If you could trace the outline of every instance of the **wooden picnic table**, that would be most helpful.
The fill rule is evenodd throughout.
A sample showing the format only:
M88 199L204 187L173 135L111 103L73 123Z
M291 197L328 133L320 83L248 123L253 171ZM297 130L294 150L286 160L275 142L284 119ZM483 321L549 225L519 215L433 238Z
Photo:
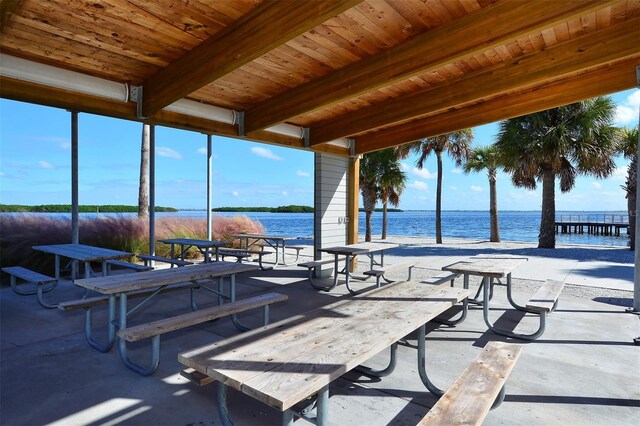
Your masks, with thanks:
M334 278L332 286L325 290L330 290L336 287L338 283L338 274L344 274L346 287L352 295L358 293L353 291L349 285L350 277L350 262L358 255L367 255L370 260L370 270L376 265L384 266L384 251L399 247L396 243L368 242L341 246L337 246L320 249L323 252L334 255ZM340 256L344 256L345 260L345 264L342 270L339 265ZM377 252L380 256L380 262L374 259Z
M219 381L218 407L223 424L230 424L227 416L226 397L227 386L235 389L283 412L283 424L289 424L294 414L289 408L313 395L318 394L318 424L326 424L328 415L328 384L353 369L389 346L392 350L391 360L395 358L396 342L418 329L418 370L420 378L430 391L437 390L427 376L424 365L425 351L425 324L468 296L470 291L445 285L432 286L406 281L374 289L357 297L340 300L332 304L280 321L269 326L179 354L178 359L181 363ZM384 372L389 374L395 364L393 360ZM375 375L375 371L365 368L364 374Z
M53 245L43 245L31 247L35 250L55 255L55 278L60 280L60 257L68 258L74 261L84 262L85 270L85 278L90 278L92 273L90 262L100 262L103 276L107 275L106 261L109 260L132 256L132 254L127 252L80 244L55 244ZM72 262L72 278L75 279L76 275L76 267L75 262Z
M489 319L489 303L493 295L494 279L499 279L506 278L507 299L512 306L517 309L526 312L526 308L517 304L512 297L512 271L529 259L527 257L506 255L478 255L465 260L456 262L452 264L442 267L442 270L452 272L463 274L463 288L469 288L469 276L478 276L482 277L482 281L474 298L469 300L469 303L481 304L483 308L484 319L489 328L493 330L494 328ZM480 292L483 292L483 299L479 299Z
M243 264L219 261L211 263L178 268L148 271L131 274L112 275L105 277L76 280L74 283L79 286L108 296L107 344L100 344L93 337L91 327L85 327L85 335L90 345L101 352L109 352L115 340L116 298L119 297L119 320L118 325L120 329L126 329L128 316L154 296L162 289L169 285L187 282L191 282L216 294L221 298L226 298L232 302L236 301L235 280L235 275L239 273L258 270L258 266L249 264ZM127 307L127 294L135 291L155 288L159 289L130 310ZM218 290L212 290L196 280L218 278ZM229 295L223 294L224 277L230 277L230 286ZM121 340L119 347L122 359L126 359L126 344ZM238 327L244 329L233 316L234 324ZM195 305L192 292L192 308ZM91 315L89 309L86 315Z
M299 250L297 252L295 261L290 264L285 263L285 256L286 242L297 239L295 237L270 235L266 234L257 234L244 233L240 234L233 234L232 237L238 239L240 244L240 248L243 248L249 250L250 246L254 245L262 241L264 245L272 247L275 251L275 260L273 264L274 269L279 264L285 266L289 266L297 261L299 256ZM282 256L282 263L280 263L280 253Z
M185 261L184 257L187 250L191 247L196 247L204 256L204 262L208 264L211 260L209 250L213 248L215 256L215 260L219 262L219 248L230 244L228 242L213 240L208 240L185 238L171 238L167 239L162 239L157 241L166 244L170 244L170 257L173 259L179 259ZM175 250L176 246L179 246L179 251Z

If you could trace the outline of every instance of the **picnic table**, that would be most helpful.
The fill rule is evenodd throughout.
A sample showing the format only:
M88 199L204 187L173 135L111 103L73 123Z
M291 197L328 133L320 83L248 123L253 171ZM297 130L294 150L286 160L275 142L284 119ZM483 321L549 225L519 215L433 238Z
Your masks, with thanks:
M442 270L463 274L463 288L469 288L469 276L482 276L482 281L474 299L470 299L469 303L481 304L483 308L483 317L486 325L493 332L510 337L532 340L538 337L544 332L546 314L554 309L558 298L564 284L551 280L547 280L525 307L513 301L512 292L512 271L529 259L527 257L511 255L477 255L466 260L457 262L443 267ZM532 334L526 335L500 329L494 326L489 317L490 309L489 305L493 295L494 280L506 278L506 290L507 298L512 307L522 312L533 313L540 315L540 328ZM481 290L483 294L482 300L478 299Z
M106 261L113 259L117 259L132 256L132 254L127 252L80 244L55 244L53 245L47 245L33 246L34 251L35 250L55 255L55 279L60 280L60 258L64 257L72 260L72 278L75 279L77 268L75 261L84 262L85 270L85 278L90 278L93 271L90 265L91 262L100 262L102 267L101 271L103 276L107 275Z
M345 284L350 293L357 294L354 290L352 290L349 283L350 279L350 262L358 255L367 255L370 260L370 269L373 269L375 265L384 266L384 251L399 247L399 245L394 243L369 242L338 246L320 249L323 252L334 255L334 277L332 286L325 290L330 290L336 287L338 283L338 274L345 274ZM345 262L344 268L340 269L340 256L344 256ZM381 258L379 262L374 259L377 252Z
M258 269L256 265L225 262L212 263L195 265L187 267L141 272L134 274L124 274L105 277L75 280L75 284L79 286L108 296L107 343L103 344L96 341L93 336L90 318L90 307L87 312L89 326L85 327L85 335L90 346L102 352L108 352L114 344L116 324L116 298L119 298L119 317L118 326L121 331L127 327L128 318L136 311L167 286L180 283L191 282L219 296L219 304L225 298L232 302L236 302L235 274L251 271ZM157 289L132 309L128 309L127 300L130 293L146 289ZM120 339L119 349L122 360L125 364L136 371L136 366L128 361L125 339ZM196 280L210 279L218 278L218 290L211 289ZM228 295L223 292L224 277L230 277L230 287ZM245 330L234 315L232 319L237 328ZM194 296L192 291L191 305L195 308Z
M241 234L233 234L232 237L238 239L240 244L241 249L249 250L252 245L256 245L262 241L262 245L272 247L275 251L275 260L272 267L276 267L279 263L284 266L289 266L297 261L299 256L299 250L296 249L296 260L290 264L285 263L285 256L286 242L288 241L295 240L295 237L279 236L264 234L255 234L243 233ZM280 254L282 257L282 262L280 263Z
M223 424L230 424L226 402L227 386L235 389L283 412L283 424L289 424L295 415L291 409L297 403L317 394L318 411L317 424L328 424L328 411L329 383L358 366L386 348L391 347L391 362L384 373L390 373L394 366L396 342L418 329L418 374L428 390L439 391L429 380L425 367L425 324L468 296L470 291L445 285L432 286L406 281L374 289L357 297L341 300L331 304L234 337L179 354L179 362L218 381L218 409ZM365 368L364 374L376 373Z
M208 240L185 238L171 238L167 239L162 239L157 241L166 244L170 244L170 257L173 259L179 259L183 261L186 251L191 247L196 247L204 256L204 263L210 263L210 255L209 250L213 248L215 256L215 260L219 262L219 248L229 244L228 242L213 240ZM176 251L176 246L178 246L180 250Z

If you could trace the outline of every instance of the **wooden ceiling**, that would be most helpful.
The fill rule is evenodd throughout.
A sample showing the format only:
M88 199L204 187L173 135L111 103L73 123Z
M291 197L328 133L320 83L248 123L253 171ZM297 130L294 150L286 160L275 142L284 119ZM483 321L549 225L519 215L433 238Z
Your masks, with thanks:
M581 0L577 1L503 0L263 0L4 0L0 8L0 49L1 53L127 85L143 87L139 112L134 101L115 100L7 76L0 76L1 97L133 120L145 117L151 123L304 148L305 141L265 130L282 122L308 129L307 148L347 155L349 151L327 142L342 138L353 139L352 153L363 153L467 127L475 126L637 86L636 66L640 65L640 0ZM245 120L236 125L164 110L167 105L184 98L240 112Z

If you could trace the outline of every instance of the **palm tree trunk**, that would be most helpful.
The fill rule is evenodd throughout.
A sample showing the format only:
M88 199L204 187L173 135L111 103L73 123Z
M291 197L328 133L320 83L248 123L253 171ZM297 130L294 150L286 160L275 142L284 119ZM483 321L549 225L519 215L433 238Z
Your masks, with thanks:
M147 124L143 124L141 146L141 158L140 167L139 184L138 207L138 217L145 218L149 216L149 203L148 184L147 180L149 173L149 156L150 134L150 126Z
M490 242L500 242L499 228L498 223L497 193L496 184L496 169L489 169L489 175L490 197Z
M383 203L382 228L382 232L381 239L386 239L387 235L387 210L388 204L386 200Z
M628 204L629 224L630 246L630 251L635 251L635 239L636 217L637 213L636 202L636 194L634 190L633 192L629 192L627 200Z
M377 199L375 190L368 187L362 187L363 203L363 207L365 210L365 241L367 242L371 241L371 222L372 214L375 208L376 201Z
M441 152L437 151L436 150L438 172L437 179L436 209L436 244L442 244L441 214L441 201L442 179L442 161Z
M552 169L544 169L543 174L542 197L542 209L538 248L555 248L555 175Z

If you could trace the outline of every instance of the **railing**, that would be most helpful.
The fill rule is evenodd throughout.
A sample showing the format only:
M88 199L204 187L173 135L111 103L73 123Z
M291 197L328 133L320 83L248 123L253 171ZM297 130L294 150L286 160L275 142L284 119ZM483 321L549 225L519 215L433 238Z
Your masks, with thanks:
M562 223L592 223L615 224L629 224L629 215L626 213L606 213L604 214L564 214L560 215L560 219L555 221Z

